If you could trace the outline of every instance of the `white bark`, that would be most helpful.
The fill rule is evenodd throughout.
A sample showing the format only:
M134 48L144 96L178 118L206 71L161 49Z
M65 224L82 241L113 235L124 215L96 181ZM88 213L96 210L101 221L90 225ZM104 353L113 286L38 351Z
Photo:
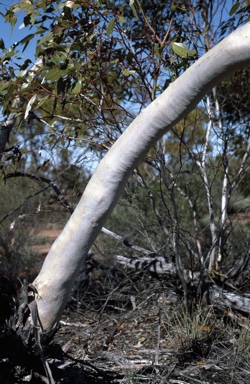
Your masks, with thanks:
M215 106L217 120L222 142L222 146L223 166L224 167L223 174L222 190L221 199L221 218L219 238L219 248L218 255L216 255L217 262L222 262L222 255L224 244L224 232L226 221L227 214L228 192L228 172L229 168L228 155L228 137L223 127L219 103L216 92L216 88L214 88L213 91ZM210 263L210 272L215 265L210 262Z
M211 270L214 264L216 253L217 234L217 229L215 224L215 220L213 206L213 202L211 194L211 190L206 169L206 162L207 154L210 138L211 132L213 125L213 120L211 104L209 96L207 96L207 109L209 117L208 125L207 125L205 142L201 161L195 160L200 173L205 189L207 198L207 202L209 214L209 223L212 241L212 245L210 249L207 258L210 260Z
M78 205L61 234L53 244L40 272L34 282L38 292L37 302L40 319L44 330L49 330L59 321L78 270L91 245L94 241L118 200L130 174L145 154L156 141L175 124L193 110L204 95L229 74L250 64L250 22L234 32L204 55L181 76L167 88L165 92L153 102L137 117L113 146L100 163L88 184Z

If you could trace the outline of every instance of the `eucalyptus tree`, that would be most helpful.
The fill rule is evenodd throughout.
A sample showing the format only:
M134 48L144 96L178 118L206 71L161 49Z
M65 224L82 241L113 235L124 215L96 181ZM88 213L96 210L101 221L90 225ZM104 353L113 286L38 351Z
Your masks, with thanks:
M27 119L31 125L36 120L43 125L46 138L44 145L52 148L59 143L94 152L101 161L89 182L78 205L61 234L52 246L39 274L33 283L34 302L37 306L42 331L50 331L60 319L76 275L90 248L114 208L126 185L128 179L152 146L156 145L159 167L163 166L167 155L165 143L159 140L181 120L186 118L215 86L228 75L249 65L249 24L237 27L245 21L244 2L229 10L232 16L238 11L238 17L229 17L226 22L226 2L192 2L162 3L131 1L127 4L119 1L50 1L17 2L2 16L15 28L18 12L24 12L23 27L32 28L30 33L16 45L6 50L3 42L1 62L4 80L0 82L3 112L7 117L2 130L1 150L4 154L8 136L15 126L26 137ZM209 143L206 133L199 159L189 145L188 151L199 170L205 189L210 217L211 243L209 258L211 272L219 258L214 251L218 238L213 218L212 203L205 164ZM173 191L176 185L171 175L171 194L173 210L172 245L174 250L178 274L185 289L186 283L181 264L178 211ZM26 48L32 39L37 39L36 60L32 67L28 59L21 64L16 58L19 47ZM219 11L223 17L220 21L221 29L212 34L211 23L215 21ZM224 38L231 28L232 32L229 36ZM215 104L217 99L213 91ZM210 102L207 96L207 107Z

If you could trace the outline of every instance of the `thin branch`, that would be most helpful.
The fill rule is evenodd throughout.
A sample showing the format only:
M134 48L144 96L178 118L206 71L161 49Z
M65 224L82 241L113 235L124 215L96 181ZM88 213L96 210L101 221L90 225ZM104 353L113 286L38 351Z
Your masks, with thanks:
M217 118L219 129L220 130L223 144L223 149L222 154L224 170L223 175L222 189L221 202L221 218L219 244L219 252L217 258L218 262L222 261L222 255L224 244L224 231L226 220L227 208L228 198L227 200L228 190L228 169L229 167L227 154L228 140L227 136L224 131L223 128L221 116L220 107L216 92L216 88L214 86L213 90L213 94L215 105L216 118Z
M46 188L52 188L55 193L60 204L65 208L71 213L73 213L74 210L73 209L70 205L65 197L61 192L59 188L57 187L55 183L48 179L44 177L33 175L25 172L13 172L15 173L10 173L5 176L4 178L5 180L9 178L18 177L27 177L36 181L40 182L40 181L48 184L48 187ZM40 194L43 190L39 192Z
M231 196L234 191L238 186L241 180L241 176L246 166L246 162L249 157L250 151L250 142L248 142L247 148L242 159L242 161L239 168L237 175L234 177L234 181L233 181L229 191L229 197ZM247 139L249 140L249 136Z
M146 255L154 255L155 253L151 251L144 248L140 247L136 245L131 244L127 239L109 230L104 227L103 227L101 231L105 234L116 239L117 240L123 243L123 244L131 249L144 253Z
M46 183L48 186L25 199L25 201L17 208L12 211L5 216L0 222L1 223L9 216L19 210L25 203L29 199L41 193L50 188L52 188L55 193L57 197L58 202L68 211L72 214L74 210L69 203L66 198L54 182L47 178L40 176L33 175L28 173L20 172L13 172L15 173L10 173L6 175L4 179L16 177L27 177L33 180ZM132 244L125 238L103 227L102 232L111 237L112 237L121 242L127 247L136 251L144 253L146 255L155 255L155 253L151 251L141 247Z
M195 234L195 240L198 252L198 257L202 265L204 262L204 258L202 254L201 246L200 242L198 238L198 229L197 216L197 212L195 206L195 205L191 199L177 184L175 180L174 179L174 177L171 173L171 176L174 181L174 184L175 187L178 191L187 201L190 207L192 213L193 219L194 228Z
M136 2L143 16L145 22L155 37L155 38L160 45L162 44L162 41L161 40L156 33L156 32L148 21L148 20L140 3L139 0L136 0Z
M159 213L158 208L157 210L155 199L151 189L150 188L147 184L145 180L142 176L138 168L137 170L136 170L139 177L139 179L141 183L145 189L150 199L151 205L158 222L165 235L169 237L170 235L168 230L164 224Z
M208 150L209 145L209 141L213 124L213 117L212 110L211 106L210 99L209 95L207 95L206 100L208 116L209 116L209 120L207 126L205 139L204 148L202 154L201 167L204 168L205 166L206 158Z
M173 20L173 16L172 16L169 22L169 26L167 31L161 43L160 44L162 48L165 44L169 36L172 25Z
M207 128L202 158L201 162L196 159L196 164L198 168L205 187L210 220L209 222L211 235L212 239L212 245L209 252L208 251L207 259L209 259L209 270L212 270L215 263L216 253L216 246L218 241L217 230L215 223L213 206L213 202L210 190L209 182L206 170L206 159L209 143L211 133L211 129L213 125L213 117L211 105L210 98L211 97L207 96L207 108L208 112L209 120Z

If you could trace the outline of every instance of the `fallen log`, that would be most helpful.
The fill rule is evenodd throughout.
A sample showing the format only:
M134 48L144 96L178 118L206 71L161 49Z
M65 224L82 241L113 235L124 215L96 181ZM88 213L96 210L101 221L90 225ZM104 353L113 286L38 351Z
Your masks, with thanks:
M227 275L215 276L214 279L205 270L202 274L199 272L194 272L190 270L184 270L185 281L198 289L202 284L202 289L200 289L203 298L205 297L207 301L220 307L224 307L239 311L246 314L250 314L250 295L241 293L232 283L231 280L227 284ZM140 258L128 258L117 254L116 259L117 263L126 267L151 273L154 273L158 275L163 275L175 277L177 279L177 273L175 264L172 262L167 262L163 256L158 256L152 257L148 256L144 256ZM244 267L247 267L246 262Z

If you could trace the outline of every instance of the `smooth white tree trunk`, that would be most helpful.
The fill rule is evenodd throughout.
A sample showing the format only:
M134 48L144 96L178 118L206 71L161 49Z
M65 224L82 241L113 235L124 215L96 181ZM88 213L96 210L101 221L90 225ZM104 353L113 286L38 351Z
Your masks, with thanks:
M100 163L88 184L78 205L64 229L52 246L39 274L33 283L37 289L38 294L36 298L40 319L44 330L48 331L59 321L66 304L69 294L77 273L92 244L96 238L105 222L111 213L123 190L130 174L146 153L156 142L165 133L179 121L194 109L200 100L217 84L228 75L250 64L250 22L235 31L203 56L172 84L138 116L120 137Z

